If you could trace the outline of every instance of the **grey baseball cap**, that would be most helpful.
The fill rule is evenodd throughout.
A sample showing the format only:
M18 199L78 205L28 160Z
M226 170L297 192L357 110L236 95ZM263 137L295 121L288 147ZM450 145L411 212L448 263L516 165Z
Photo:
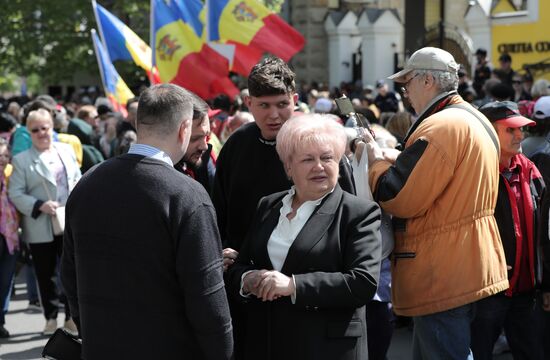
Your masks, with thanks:
M446 51L435 47L426 47L416 51L408 60L405 65L404 69L388 77L388 79L394 80L396 83L405 82L406 75L415 70L435 70L444 71L456 74L459 68L459 66L452 55Z

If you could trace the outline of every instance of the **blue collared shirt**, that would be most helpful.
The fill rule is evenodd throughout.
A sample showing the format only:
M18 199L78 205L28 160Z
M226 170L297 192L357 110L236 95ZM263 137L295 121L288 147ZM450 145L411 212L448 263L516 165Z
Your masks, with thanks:
M135 143L130 146L128 153L131 154L144 155L142 156L153 158L164 162L173 167L173 163L170 157L166 153L159 149L149 145Z

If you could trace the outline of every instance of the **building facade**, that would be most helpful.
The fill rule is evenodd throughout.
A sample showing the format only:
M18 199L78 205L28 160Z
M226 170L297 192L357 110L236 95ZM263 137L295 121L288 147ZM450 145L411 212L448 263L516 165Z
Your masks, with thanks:
M547 25L550 21L550 1L538 0L421 0L415 1L389 0L289 0L286 5L286 15L292 25L305 36L307 41L304 50L292 59L292 64L296 71L300 82L327 84L332 88L338 86L343 82L362 82L363 86L374 84L377 79L384 78L399 69L411 53L424 46L437 46L449 51L470 73L475 65L474 54L476 49L482 47L487 49L491 59L496 59L505 52L512 56L514 70L522 72L528 71L536 78L550 78L550 34L547 30Z

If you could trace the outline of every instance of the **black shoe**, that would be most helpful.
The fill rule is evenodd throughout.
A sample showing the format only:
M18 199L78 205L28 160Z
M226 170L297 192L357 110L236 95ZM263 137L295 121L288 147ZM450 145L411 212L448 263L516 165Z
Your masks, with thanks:
M10 334L6 328L2 325L1 327L0 325L0 338L6 338L10 337Z

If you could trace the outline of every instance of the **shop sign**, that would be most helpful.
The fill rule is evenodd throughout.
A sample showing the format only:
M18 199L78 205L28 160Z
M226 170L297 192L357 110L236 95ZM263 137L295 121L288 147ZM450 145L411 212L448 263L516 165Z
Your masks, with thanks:
M550 41L540 41L535 43L531 42L511 43L502 43L497 46L497 51L500 53L510 53L508 54L517 53L529 53L538 52L536 53L550 52Z

